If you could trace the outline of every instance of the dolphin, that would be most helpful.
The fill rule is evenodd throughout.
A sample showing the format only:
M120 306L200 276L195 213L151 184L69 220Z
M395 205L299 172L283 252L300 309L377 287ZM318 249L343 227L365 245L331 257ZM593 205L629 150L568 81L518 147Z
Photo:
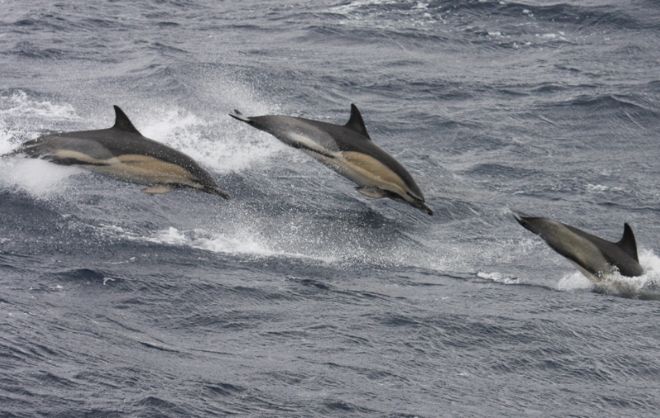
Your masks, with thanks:
M160 194L169 192L174 187L187 187L229 199L228 195L220 189L210 174L199 166L195 161L186 155L165 145L143 136L134 126L125 114L118 106L114 106L116 118L114 126L106 129L57 133L42 136L24 143L9 155L22 154L32 158L40 158L62 165L76 165L129 182L147 185L143 192L151 194Z
M352 103L350 120L344 125L338 125L303 118L275 115L246 117L238 109L229 115L258 129L269 133L288 145L302 150L325 165L356 183L358 192L370 198L382 198L386 197L406 202L432 216L433 212L426 204L424 196L408 171L398 162L374 143L367 132L363 119L357 107Z
M643 275L644 271L639 262L635 237L629 224L625 222L623 237L617 242L611 242L590 234L577 228L547 218L530 216L518 212L514 212L515 219L525 228L541 237L551 248L577 265L581 272L592 281L599 282L605 275L617 272L624 276L633 277Z

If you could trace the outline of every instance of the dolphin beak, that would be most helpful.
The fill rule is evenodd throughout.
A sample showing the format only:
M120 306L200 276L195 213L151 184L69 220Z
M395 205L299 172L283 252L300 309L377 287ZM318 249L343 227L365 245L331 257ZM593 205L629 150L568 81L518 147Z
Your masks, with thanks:
M423 211L428 214L428 215L433 216L433 210L422 201L420 199L413 204L413 206Z
M203 189L206 193L217 195L225 199L225 200L229 200L230 198L230 196L225 192L219 189L215 188L208 187L204 189Z
M428 215L433 216L433 211L430 207L425 204L422 204L422 208L421 209L425 211Z

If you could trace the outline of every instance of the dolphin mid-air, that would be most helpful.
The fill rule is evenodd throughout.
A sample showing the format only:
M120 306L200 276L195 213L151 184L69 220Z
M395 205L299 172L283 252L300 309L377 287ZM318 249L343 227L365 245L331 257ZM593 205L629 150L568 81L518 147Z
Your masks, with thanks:
M208 172L203 169L192 159L186 155L165 145L145 137L136 129L122 110L114 105L116 117L114 126L108 129L68 132L47 135L25 142L11 154L23 154L33 158L40 158L62 165L78 165L125 181L148 185L143 191L152 194L167 193L174 187L188 187L225 198L230 197L221 190Z
M540 236L551 248L577 265L581 272L591 280L598 283L604 275L617 272L624 276L631 277L643 275L644 271L639 262L638 257L636 241L631 227L625 222L623 236L619 242L610 242L573 227L547 218L528 216L521 213L514 212L515 218L523 227Z
M286 144L302 150L319 161L357 184L357 191L370 198L381 198L385 197L404 201L432 216L432 211L425 203L425 199L421 191L407 170L392 157L375 144L368 135L362 116L356 106L352 104L350 120L344 125L338 125L296 117L272 115L249 117L243 115L237 110L230 116L271 134Z

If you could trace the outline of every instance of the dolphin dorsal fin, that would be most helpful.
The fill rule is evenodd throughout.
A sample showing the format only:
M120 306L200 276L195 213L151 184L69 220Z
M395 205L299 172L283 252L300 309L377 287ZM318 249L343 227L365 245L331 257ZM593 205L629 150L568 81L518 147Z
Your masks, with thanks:
M629 224L625 223L623 236L620 241L615 244L620 248L626 253L632 257L638 262L639 262L638 258L636 241L632 230Z
M349 120L346 124L345 127L354 131L364 136L368 139L370 139L368 134L362 117L360 112L355 104L351 104L351 115Z
M117 106L115 104L114 108L116 116L115 124L111 129L116 129L136 134L141 135L140 133L134 126L123 111Z

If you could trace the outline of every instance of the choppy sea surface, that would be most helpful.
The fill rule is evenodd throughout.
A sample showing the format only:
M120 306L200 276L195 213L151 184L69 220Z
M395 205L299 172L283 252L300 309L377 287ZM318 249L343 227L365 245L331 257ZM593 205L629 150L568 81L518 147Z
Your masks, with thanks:
M89 1L69 2L0 0L0 154L47 132L105 128L113 124L113 103L122 107L140 131L197 159L233 197L230 201L183 189L158 197L142 194L142 186L120 182L79 169L15 157L0 159L0 416L206 416L235 414L265 416L657 416L660 399L660 3L648 0L523 1L464 0L242 1ZM408 168L437 214L432 217L398 202L366 199L354 191L354 185L296 150L226 116L234 107L246 114L288 114L344 124L352 102L360 107L372 138ZM510 209L551 217L617 241L627 221L635 230L645 275L637 278L614 277L596 288L568 262L515 222Z

